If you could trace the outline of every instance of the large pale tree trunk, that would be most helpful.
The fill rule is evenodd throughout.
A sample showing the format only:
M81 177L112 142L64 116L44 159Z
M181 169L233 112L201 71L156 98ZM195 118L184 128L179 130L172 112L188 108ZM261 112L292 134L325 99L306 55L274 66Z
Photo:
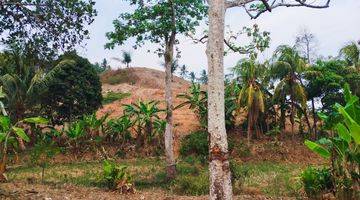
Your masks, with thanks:
M165 151L167 167L166 172L167 170L167 179L171 179L175 178L176 174L176 169L174 152L173 143L174 138L173 133L173 111L172 88L172 79L171 66L173 58L174 49L175 35L173 35L170 39L166 46L165 57L165 88L166 110L166 118L165 141Z
M176 37L176 23L175 8L173 2L169 0L170 6L171 4L173 29L170 34L170 35L165 37L166 44L164 57L165 61L165 89L166 111L166 125L164 138L165 140L165 152L167 167L166 166L167 178L170 180L175 178L176 174L176 165L174 152L174 148L173 121L173 111L172 88L172 74L171 67L173 60L174 52L174 48Z
M208 67L209 74L208 91L208 130L210 137L210 146L209 150L210 162L209 166L210 174L210 200L228 200L232 199L232 193L231 176L229 167L227 133L226 135L225 122L224 97L224 71L223 67L224 45L224 32L225 10L225 4L224 0L209 0L209 35L207 47Z

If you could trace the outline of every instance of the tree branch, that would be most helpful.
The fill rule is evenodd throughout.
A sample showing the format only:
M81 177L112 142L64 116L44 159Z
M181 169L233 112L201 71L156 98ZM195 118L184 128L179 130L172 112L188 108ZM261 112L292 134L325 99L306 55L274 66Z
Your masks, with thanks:
M231 1L227 1L226 4L226 8L241 7L243 7L248 15L252 18L250 19L255 19L259 17L259 16L267 11L271 12L274 9L280 7L306 7L310 8L319 9L328 8L330 4L331 0L327 0L322 4L316 4L317 0L310 2L307 0L294 0L290 1L282 0L274 0L269 5L269 0L235 0ZM253 8L249 8L245 7L250 3L253 2L257 2L255 1L261 1L264 5L266 9Z

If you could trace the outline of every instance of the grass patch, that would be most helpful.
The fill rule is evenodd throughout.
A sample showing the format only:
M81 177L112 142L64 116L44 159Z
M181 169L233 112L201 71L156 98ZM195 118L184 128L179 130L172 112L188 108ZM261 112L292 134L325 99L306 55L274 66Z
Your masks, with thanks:
M100 78L102 83L113 85L124 83L134 84L134 81L130 74L129 70L121 69L117 69L119 70L109 70L102 74Z
M128 166L127 171L133 178L136 189L140 190L153 189L161 189L168 190L176 194L185 195L201 195L208 194L209 182L209 173L207 164L203 164L202 160L193 158L178 162L177 167L177 178L169 183L166 179L165 168L166 164L164 160L160 158L150 158L118 160L117 163L123 165ZM234 194L248 194L252 193L249 188L255 189L257 193L273 197L297 197L302 195L302 182L298 177L303 169L300 165L265 162L253 163L246 163L232 162L232 166L234 189ZM45 175L45 183L62 184L66 183L86 187L97 187L104 188L105 185L102 179L103 174L102 161L96 162L84 162L64 164L54 164L46 168ZM19 167L9 170L8 175L10 181L25 181L33 178L37 182L41 181L41 168L35 167Z
M111 92L107 92L103 97L103 99L102 104L104 105L109 104L115 101L120 100L121 100L130 96L132 94L128 93L115 92L109 91Z

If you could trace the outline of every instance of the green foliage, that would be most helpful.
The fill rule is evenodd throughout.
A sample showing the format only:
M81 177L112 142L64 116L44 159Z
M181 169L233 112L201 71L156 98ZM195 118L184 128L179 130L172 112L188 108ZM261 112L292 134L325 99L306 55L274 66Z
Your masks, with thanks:
M173 190L178 194L183 195L196 196L205 195L209 193L209 180L208 173L204 172L203 172L196 176L191 175L183 176L179 176L175 179L175 183L172 187Z
M112 161L106 160L104 160L103 165L103 177L109 189L119 190L122 193L126 193L124 194L130 193L134 193L135 191L131 176L130 175L127 171L127 166L119 165Z
M331 172L329 168L327 168L319 169L311 167L307 167L301 174L301 179L304 185L305 191L308 197L312 199L320 199L322 198L322 194L328 193L332 191L334 186L333 187L333 182Z
M200 132L195 132L188 135L183 138L181 142L180 153L180 155L184 157L192 155L202 157L207 157L209 152L208 148L208 136L207 132L199 131Z
M6 6L5 4L0 7L0 21L2 22L0 26L0 38L2 43L9 44L13 43L15 41L24 44L27 49L35 54L44 55L51 55L59 49L68 49L74 47L84 39L88 37L89 33L87 26L91 24L97 13L94 8L95 2L91 0L59 0L55 1L51 0L45 0L41 1L35 0L23 0L19 1L6 1Z
M199 21L203 18L206 13L207 9L202 0L180 0L168 1L162 0L154 2L149 0L145 2L141 0L129 0L130 5L134 6L135 10L131 13L123 13L113 22L115 30L106 34L107 38L110 40L108 44L106 44L106 48L113 48L117 45L122 45L128 38L135 38L135 48L141 46L146 42L156 43L163 45L170 41L170 37L173 31L178 34L186 33L195 31L194 28L199 25ZM164 49L158 49L157 53L161 55L164 53ZM173 17L176 17L175 21L173 21Z
M111 138L114 141L122 141L122 145L123 144L130 141L132 138L131 134L130 129L133 125L133 123L129 116L125 115L121 117L116 119L110 119L107 123L107 125L109 129L107 133Z
M45 113L52 119L52 123L56 124L60 124L78 119L79 119L86 114L91 114L97 110L101 105L102 98L101 91L101 84L98 76L88 60L77 55L73 52L62 55L59 60L59 63L54 67L57 69L52 75L54 78L47 83L47 90L41 99L41 106Z
M137 136L138 146L146 145L152 143L158 143L162 141L161 135L162 136L165 129L161 130L164 124L162 119L160 119L159 114L165 111L158 108L159 102L157 101L139 101L131 104L123 105L124 111L124 115L130 117L133 125L134 125L137 132Z
M360 173L359 175L360 157L359 147L360 141L360 109L359 98L351 94L348 84L344 88L344 93L346 104L344 107L339 104L335 104L335 109L337 110L337 114L343 118L339 121L335 121L336 124L329 125L333 130L337 132L337 136L328 138L324 138L317 142L305 141L305 144L313 151L326 158L331 158L331 168L332 176L335 181L335 189L339 199L353 198L355 194L356 188L359 181ZM325 119L327 123L335 122L326 120L326 119L330 119L325 115L320 116ZM347 195L349 196L342 196Z
M10 117L6 116L0 115L0 144L2 148L1 156L0 169L0 182L5 180L6 180L6 176L4 174L6 169L7 159L8 149L10 145L12 146L15 152L18 146L18 144L19 140L16 138L19 138L26 142L29 142L30 140L29 136L25 133L24 129L19 127L21 124L26 123L34 125L35 124L39 124L36 122L47 122L47 120L39 117L26 119L17 122L13 124L12 125Z
M130 96L130 93L121 93L120 91L120 93L109 91L111 92L107 92L103 97L102 104L103 105L109 104L115 101L121 100Z
M106 59L105 60L105 57L101 63L100 65L97 61L94 65L93 63L93 67L98 74L100 74L106 71L111 69L110 65L108 65L108 63Z
M49 165L50 159L52 159L55 155L59 154L61 149L60 149L52 139L54 135L50 132L51 133L39 134L37 136L36 142L30 153L30 160L32 164L38 166L42 168L41 178L42 182L44 182L45 174L45 168Z
M183 102L175 107L174 109L178 109L183 107L187 105L189 109L194 110L195 114L196 114L200 121L200 123L205 129L207 126L207 92L203 90L202 89L200 84L197 84L193 83L189 89L189 92L187 93L177 95L178 98L184 99L184 102Z
M355 68L359 68L360 66L360 49L359 45L355 42L351 42L351 43L343 47L340 51L340 55L342 55L350 66L354 66Z
M124 65L125 63L128 68L129 66L129 65L132 61L131 55L130 52L123 51L122 58L122 62Z

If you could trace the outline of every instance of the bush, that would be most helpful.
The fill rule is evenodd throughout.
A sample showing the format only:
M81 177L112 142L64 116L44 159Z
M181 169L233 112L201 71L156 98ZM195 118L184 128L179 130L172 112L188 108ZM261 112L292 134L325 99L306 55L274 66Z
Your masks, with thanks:
M111 92L107 92L103 97L103 99L102 104L104 105L109 104L115 101L124 99L125 98L130 96L130 93L118 93L110 91Z
M68 53L60 57L58 63L52 71L52 78L45 84L48 86L41 98L41 107L47 116L52 119L53 124L61 124L79 119L86 114L91 114L97 110L101 105L102 98L101 91L101 84L97 73L88 60L79 56L72 52L73 53Z
M317 199L321 198L322 194L330 192L334 187L333 184L332 179L331 172L329 168L317 169L312 167L308 167L303 171L301 175L301 179L304 185L305 191L308 197L313 199Z
M241 193L243 189L243 185L246 179L250 174L250 168L246 166L245 167L237 164L236 162L232 161L230 161L231 179L232 177L233 190L234 194L239 194Z
M203 157L207 157L209 152L208 148L208 136L207 132L199 131L200 132L195 132L188 135L183 138L181 142L180 153L181 156L185 157L191 155Z
M131 176L127 173L126 168L127 170L127 166L124 166L118 165L114 162L106 160L105 160L103 164L104 179L109 189L119 190L121 193L125 194L130 193L134 193L135 191Z

